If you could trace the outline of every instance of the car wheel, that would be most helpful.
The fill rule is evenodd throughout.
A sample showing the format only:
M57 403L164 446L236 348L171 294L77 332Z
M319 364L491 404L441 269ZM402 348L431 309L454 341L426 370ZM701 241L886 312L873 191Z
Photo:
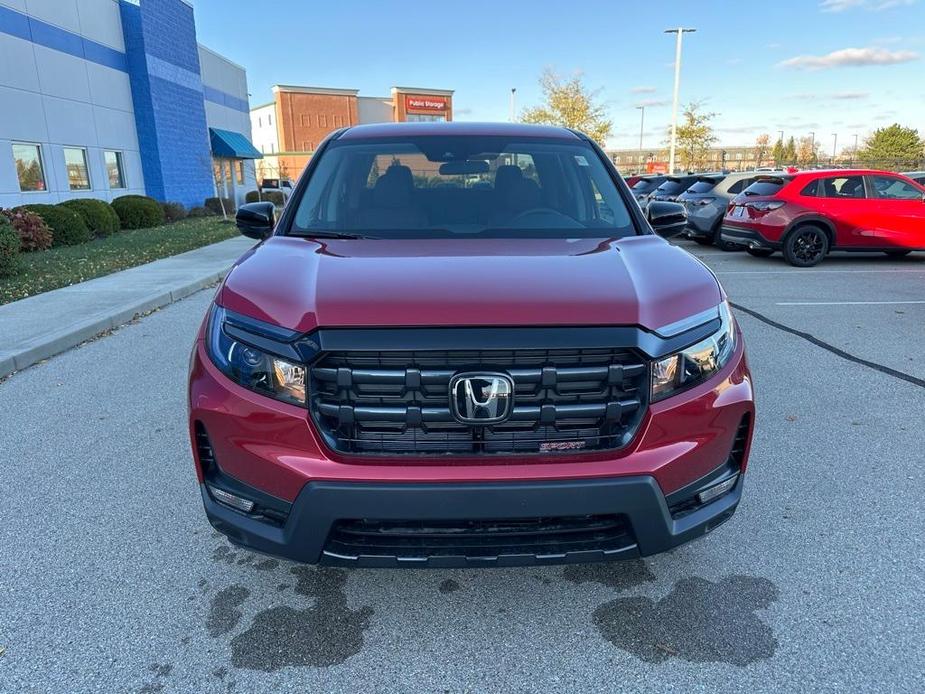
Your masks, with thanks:
M907 255L911 253L911 250L891 250L883 252L890 257L902 257Z
M813 267L823 260L829 249L829 241L826 232L817 226L808 225L797 228L788 236L783 248L784 256L787 262L796 267Z
M736 243L722 240L721 235L721 230L718 225L714 230L712 240L706 243L711 243L722 251L729 252L742 250L743 246Z
M709 238L697 237L691 237L697 244L705 246L709 246L713 244L713 240Z
M755 257L761 258L765 258L769 257L775 253L774 249L758 248L747 248L747 253Z

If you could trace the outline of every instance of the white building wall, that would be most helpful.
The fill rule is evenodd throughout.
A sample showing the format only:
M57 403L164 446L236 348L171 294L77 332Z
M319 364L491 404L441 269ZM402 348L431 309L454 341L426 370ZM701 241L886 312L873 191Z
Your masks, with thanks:
M252 142L251 123L249 112L247 108L248 96L246 73L244 68L200 44L199 53L201 76L204 87L214 89L241 100L245 108L220 104L206 99L205 104L206 118L208 127L221 129L241 133ZM239 184L233 175L231 185L237 205L244 204L246 193L257 189L257 184L254 160L246 159L244 163L244 185Z
M91 197L109 200L124 194L145 192L128 75L122 71L101 65L0 32L0 195L0 208L32 203L53 203L74 197ZM0 4L119 51L125 50L118 0L0 0ZM11 150L13 141L40 144L47 191L21 193ZM91 187L90 191L71 191L68 186L63 150L66 145L86 148ZM126 189L110 190L103 157L106 149L122 151Z
M267 105L253 109L250 113L250 119L254 146L264 154L273 154L279 152L279 140L276 120L276 113L275 102Z
M390 122L394 121L393 106L392 98L369 97L358 97L358 119L360 124L364 124L386 122Z

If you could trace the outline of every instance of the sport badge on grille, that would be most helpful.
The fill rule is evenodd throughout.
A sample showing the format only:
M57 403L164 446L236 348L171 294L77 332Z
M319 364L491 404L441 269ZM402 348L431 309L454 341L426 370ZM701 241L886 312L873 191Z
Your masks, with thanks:
M460 422L471 425L487 425L503 422L512 414L514 385L510 376L500 373L471 373L457 374L451 379L449 389L450 407L455 418Z

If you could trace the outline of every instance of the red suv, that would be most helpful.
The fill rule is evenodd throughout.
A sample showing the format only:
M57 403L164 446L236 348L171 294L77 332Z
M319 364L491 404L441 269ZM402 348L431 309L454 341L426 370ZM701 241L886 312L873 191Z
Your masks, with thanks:
M881 251L892 256L903 256L915 250L925 250L925 187L900 174L868 170L801 171L791 175L762 176L729 204L722 224L721 236L724 241L744 244L751 255L766 257L780 249L790 264L800 267L815 266L832 250L864 252Z
M303 562L361 566L470 566L593 561L653 554L703 535L731 517L741 496L754 419L753 391L741 335L715 277L691 255L659 238L683 232L686 221L681 205L653 201L645 217L601 148L580 133L546 126L410 123L352 127L332 133L314 156L277 222L271 202L241 206L236 220L243 233L262 240L235 265L217 292L193 348L189 381L189 428L203 503L211 524L238 545Z

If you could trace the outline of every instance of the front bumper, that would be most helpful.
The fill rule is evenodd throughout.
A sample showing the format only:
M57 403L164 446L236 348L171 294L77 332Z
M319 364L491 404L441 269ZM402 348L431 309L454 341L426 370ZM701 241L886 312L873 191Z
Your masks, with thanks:
M216 502L203 485L202 494L206 512L211 524L237 545L299 562L372 567L433 567L512 566L589 562L633 558L662 552L706 534L731 517L741 497L743 481L741 474L734 488L716 500L681 517L673 517L657 483L650 475L593 480L465 484L375 484L328 482L308 482L293 503L287 521L281 528L256 520ZM557 551L532 551L530 544L486 554L460 543L458 552L429 553L426 548L398 553L383 552L375 548L348 553L328 547L328 538L337 520L367 518L397 522L410 518L419 521L430 521L600 516L617 512L626 518L632 531L625 540L609 546L579 548L573 551L565 544Z

